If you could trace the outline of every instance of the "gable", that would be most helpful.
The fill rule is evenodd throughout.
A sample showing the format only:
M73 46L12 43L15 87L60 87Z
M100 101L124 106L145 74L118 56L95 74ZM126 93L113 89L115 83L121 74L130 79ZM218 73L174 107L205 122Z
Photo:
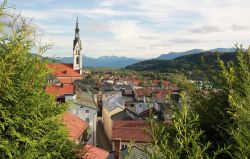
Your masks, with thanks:
M79 71L73 69L73 64L69 64L55 63L51 63L46 66L50 69L51 69L53 75L59 77L82 77L82 76Z

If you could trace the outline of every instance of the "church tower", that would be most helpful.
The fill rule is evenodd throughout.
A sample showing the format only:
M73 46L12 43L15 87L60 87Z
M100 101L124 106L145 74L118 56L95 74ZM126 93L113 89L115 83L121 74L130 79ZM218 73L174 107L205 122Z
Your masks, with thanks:
M73 69L75 70L79 70L80 74L82 74L82 55L81 50L82 52L82 47L80 37L80 33L78 32L80 32L79 28L78 17L77 18L75 32L75 38L73 42Z

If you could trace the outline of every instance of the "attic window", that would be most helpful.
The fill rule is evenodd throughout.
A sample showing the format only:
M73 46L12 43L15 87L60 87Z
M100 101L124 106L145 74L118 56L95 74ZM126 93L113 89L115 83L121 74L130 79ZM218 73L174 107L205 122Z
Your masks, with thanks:
M65 70L61 73L66 74L67 74L67 70Z

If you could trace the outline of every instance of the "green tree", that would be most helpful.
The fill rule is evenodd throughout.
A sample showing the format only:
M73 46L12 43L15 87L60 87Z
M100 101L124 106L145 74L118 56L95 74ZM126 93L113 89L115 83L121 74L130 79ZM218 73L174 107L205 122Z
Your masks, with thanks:
M229 109L227 112L230 116L232 121L229 129L228 130L233 140L232 145L232 149L233 157L241 159L244 158L250 158L250 117L249 119L250 113L250 49L245 53L241 45L239 48L237 46L237 60L234 62L228 62L226 66L221 60L220 65L222 69L221 80L224 84L224 90L227 94L227 97L229 105Z
M210 144L209 142L205 143L201 142L203 131L200 130L199 125L199 119L198 115L192 112L189 105L187 101L187 96L182 94L182 105L180 110L176 110L173 115L172 122L166 126L166 123L161 123L157 122L152 119L150 121L150 127L149 131L148 131L152 138L152 142L149 148L146 149L150 157L154 159L165 159L163 158L169 159L169 158L173 159L177 159L181 158L186 159L209 158L209 157L206 151L209 148Z
M15 16L7 15L8 12L5 10L6 2L1 5L0 12L0 16L1 20L0 24L1 28L0 33L0 89L0 158L36 159L63 158L75 158L76 145L68 139L68 135L61 120L60 115L67 110L67 105L60 105L55 102L54 97L47 95L44 90L44 86L46 85L46 79L49 73L46 67L46 63L40 56L32 54L32 50L36 50L40 54L45 51L47 47L37 47L35 37L36 37L34 29L30 27L29 22L19 16Z

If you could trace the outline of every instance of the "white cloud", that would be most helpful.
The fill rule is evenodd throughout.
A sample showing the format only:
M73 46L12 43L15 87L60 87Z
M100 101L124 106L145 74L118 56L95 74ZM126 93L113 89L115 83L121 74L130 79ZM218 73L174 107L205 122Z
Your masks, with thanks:
M182 51L194 48L209 49L217 47L232 47L236 41L247 46L250 41L249 34L250 36L250 0L244 0L172 0L110 0L100 1L96 4L91 5L91 7L81 7L92 1L80 0L74 4L81 4L74 7L64 6L57 7L57 5L41 10L26 8L23 9L22 14L26 17L35 18L34 22L43 33L46 41L50 42L54 42L54 48L49 53L59 56L61 51L61 56L71 56L75 17L78 15L80 22L81 36L83 44L84 53L90 56L96 56L111 55L135 57L153 57L162 53L173 51ZM31 3L37 3L32 1L28 1Z

